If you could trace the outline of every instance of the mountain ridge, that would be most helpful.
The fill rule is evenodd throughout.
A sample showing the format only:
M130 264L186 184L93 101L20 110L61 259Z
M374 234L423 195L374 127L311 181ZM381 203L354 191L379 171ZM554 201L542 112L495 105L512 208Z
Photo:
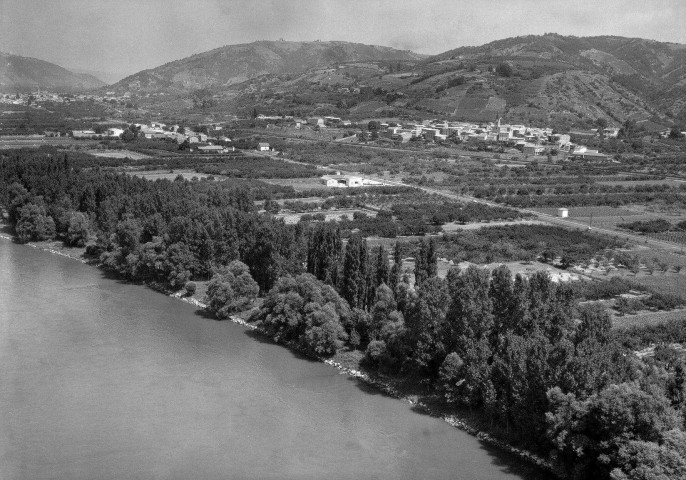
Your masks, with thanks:
M265 74L278 74L299 73L312 68L357 61L402 60L418 60L426 56L407 51L403 51L387 47L340 41L329 41L325 42L269 41L263 40L249 43L223 46L164 64L129 76L114 84L112 88L119 91L156 91L162 90L179 91L213 87L228 87Z
M178 113L221 111L247 115L257 107L262 111L284 114L348 116L352 118L401 117L423 118L436 116L460 120L491 121L501 117L511 121L557 125L563 128L592 128L595 121L602 120L618 126L629 119L637 120L651 129L686 122L686 45L636 38L613 36L578 37L555 34L544 34L505 38L479 46L464 46L431 56L385 47L346 42L303 42L263 41L219 47L131 75L107 89L132 95L140 104Z

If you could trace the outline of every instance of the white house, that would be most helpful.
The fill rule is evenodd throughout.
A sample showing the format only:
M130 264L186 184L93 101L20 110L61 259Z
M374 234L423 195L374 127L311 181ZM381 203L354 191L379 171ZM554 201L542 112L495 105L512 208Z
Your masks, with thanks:
M204 146L199 146L197 147L199 152L204 153L225 153L229 150L228 149L222 146L218 145L202 145Z
M364 183L362 178L360 177L341 175L326 175L321 178L327 187L347 188L352 187L361 187Z
M570 153L572 157L577 158L592 160L606 160L608 159L607 155L601 153L597 150L588 149L587 147L579 145L575 147L574 151Z
M120 128L108 128L107 131L107 136L109 137L116 138L121 137L121 136L124 132L124 130Z
M270 150L270 146L269 143L261 142L258 144L257 150L260 151L268 151Z
M93 130L73 130L71 135L75 138L94 138L98 136Z
M527 155L542 155L545 149L541 146L527 143L523 147L523 153Z

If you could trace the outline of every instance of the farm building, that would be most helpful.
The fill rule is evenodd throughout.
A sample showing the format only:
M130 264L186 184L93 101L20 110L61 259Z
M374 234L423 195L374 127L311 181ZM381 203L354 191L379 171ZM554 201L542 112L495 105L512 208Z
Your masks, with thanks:
M124 129L118 128L112 127L114 128L108 128L107 131L107 136L113 138L119 138L124 133Z
M589 149L584 146L576 146L574 150L570 155L575 158L585 159L592 160L608 160L608 156L596 150Z
M99 136L95 131L91 130L73 130L72 133L73 138L96 138Z
M558 217L567 218L569 214L568 209L566 208L559 208L558 211Z
M269 143L260 142L259 144L258 142L258 146L257 150L260 151L269 151L270 149L270 147Z
M528 143L523 146L523 153L527 155L542 155L545 150L544 147L537 145Z
M224 153L228 151L228 149L222 146L218 145L201 145L203 146L198 146L198 151L202 153Z
M322 179L324 184L328 187L338 187L342 188L353 187L359 187L363 186L363 179L359 177L343 175L326 175L322 177Z

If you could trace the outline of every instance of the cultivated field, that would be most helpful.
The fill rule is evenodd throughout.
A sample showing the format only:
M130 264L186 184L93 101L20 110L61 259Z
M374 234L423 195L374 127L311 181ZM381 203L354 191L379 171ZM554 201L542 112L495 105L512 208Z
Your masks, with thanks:
M676 310L664 312L641 312L634 315L629 315L621 316L613 314L611 316L612 324L614 328L627 328L637 326L653 325L663 323L672 320L686 320L686 310L680 309L682 310Z
M116 158L121 159L128 158L134 160L141 160L146 159L151 157L141 153L128 150L90 150L86 153L88 153L97 157L112 158Z
M615 186L624 186L647 185L666 185L677 186L682 185L686 182L682 181L669 179L665 179L663 180L638 180L634 181L630 180L603 181L597 181L596 183L604 185Z
M517 225L532 225L536 224L543 225L548 223L536 220L515 220L513 221L502 221L480 222L462 224L455 222L450 222L443 225L442 228L444 232L452 232L464 230L472 230L492 226Z
M637 212L624 208L618 208L607 206L594 206L590 207L574 207L568 208L568 213L570 218L589 218L592 214L593 218L617 217L637 215ZM542 213L552 215L557 215L559 209L555 208L532 208L532 210Z
M177 178L180 174L185 180L191 180L195 178L199 180L207 178L211 176L216 180L220 180L224 178L218 175L209 175L195 172L194 170L162 170L140 171L128 171L127 174L153 181L162 179L173 180Z
M653 289L661 293L675 295L684 297L686 294L686 275L673 273L661 274L657 273L652 275L640 275L631 278L632 281Z
M311 215L318 213L323 213L327 222L332 220L336 221L340 221L342 217L347 217L348 219L352 219L355 213L363 213L370 217L376 216L376 212L370 210L360 209L346 209L344 210L335 210L317 211L301 213L280 213L273 216L276 218L283 218L286 224L295 224L299 222L302 216L307 215L313 216Z
M311 178L307 178L273 179L260 179L265 182L276 185L293 187L297 191L327 188L320 178L313 177Z

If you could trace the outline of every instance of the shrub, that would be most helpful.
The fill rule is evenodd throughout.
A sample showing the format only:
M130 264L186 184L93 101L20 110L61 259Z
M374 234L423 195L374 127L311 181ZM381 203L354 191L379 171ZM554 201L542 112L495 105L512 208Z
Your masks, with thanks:
M348 305L331 286L325 284L310 274L302 274L295 278L285 277L278 280L267 296L260 310L251 320L256 322L271 336L277 341L285 342L311 355L318 356L331 356L349 339L342 325L348 322L350 311Z
M681 306L684 304L684 300L677 296L668 294L658 293L654 293L649 297L642 301L646 306L650 308L654 308L658 310L672 310Z
M197 289L197 286L195 282L191 281L190 281L185 284L185 289L187 293L188 297L194 295Z
M635 231L642 233L662 233L670 230L672 226L670 222L664 219L655 219L657 220L641 221L637 221L629 223L621 223L617 225L617 227Z

